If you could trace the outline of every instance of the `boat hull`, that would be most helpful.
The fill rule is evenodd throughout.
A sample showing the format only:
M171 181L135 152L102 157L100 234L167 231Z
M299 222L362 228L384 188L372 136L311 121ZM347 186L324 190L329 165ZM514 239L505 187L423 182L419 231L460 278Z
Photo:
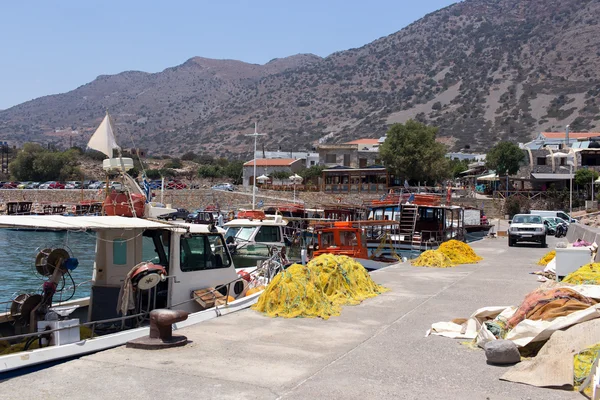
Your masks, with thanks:
M65 359L74 358L123 345L132 340L145 336L149 334L149 327L141 327L116 333L83 340L70 344L58 346L53 346L10 354L0 357L0 374L6 372ZM173 329L177 330L248 308L255 303L262 292L259 292L232 302L225 306L214 307L209 309L190 314L187 320L173 324Z

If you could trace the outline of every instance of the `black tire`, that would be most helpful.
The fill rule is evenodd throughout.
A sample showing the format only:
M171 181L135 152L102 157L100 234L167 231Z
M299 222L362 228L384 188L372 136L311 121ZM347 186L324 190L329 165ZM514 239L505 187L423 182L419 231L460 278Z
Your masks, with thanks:
M172 219L174 222L177 218L177 216L173 216Z
M514 246L514 242L512 238L511 240L510 236L508 240L508 245L509 247L513 247Z
M540 243L540 247L542 248L546 248L547 244L546 243L546 238L544 237Z

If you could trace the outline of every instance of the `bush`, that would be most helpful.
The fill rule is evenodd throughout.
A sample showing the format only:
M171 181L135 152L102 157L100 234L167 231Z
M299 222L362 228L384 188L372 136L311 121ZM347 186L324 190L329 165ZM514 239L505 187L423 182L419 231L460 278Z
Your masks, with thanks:
M528 213L531 208L530 201L528 198L521 195L514 195L509 197L505 200L504 207L504 214L508 214L511 220L514 215L524 213Z

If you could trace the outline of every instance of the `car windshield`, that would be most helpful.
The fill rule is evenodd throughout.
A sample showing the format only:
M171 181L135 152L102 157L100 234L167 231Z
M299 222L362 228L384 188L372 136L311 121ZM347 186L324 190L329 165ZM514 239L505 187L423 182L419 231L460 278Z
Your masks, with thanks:
M515 223L531 223L538 224L542 223L542 220L540 216L534 215L518 215L513 218L512 222Z

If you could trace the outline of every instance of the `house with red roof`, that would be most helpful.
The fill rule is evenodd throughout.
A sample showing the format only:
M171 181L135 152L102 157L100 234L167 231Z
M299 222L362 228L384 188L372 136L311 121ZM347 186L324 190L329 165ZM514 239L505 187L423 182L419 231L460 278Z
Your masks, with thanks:
M277 171L284 171L291 176L303 169L305 164L305 159L283 158L256 158L243 164L243 186L249 186L253 185L254 179L262 175L268 176L272 178L272 174ZM256 175L254 175L255 164L256 166ZM284 179L284 184L287 182Z

